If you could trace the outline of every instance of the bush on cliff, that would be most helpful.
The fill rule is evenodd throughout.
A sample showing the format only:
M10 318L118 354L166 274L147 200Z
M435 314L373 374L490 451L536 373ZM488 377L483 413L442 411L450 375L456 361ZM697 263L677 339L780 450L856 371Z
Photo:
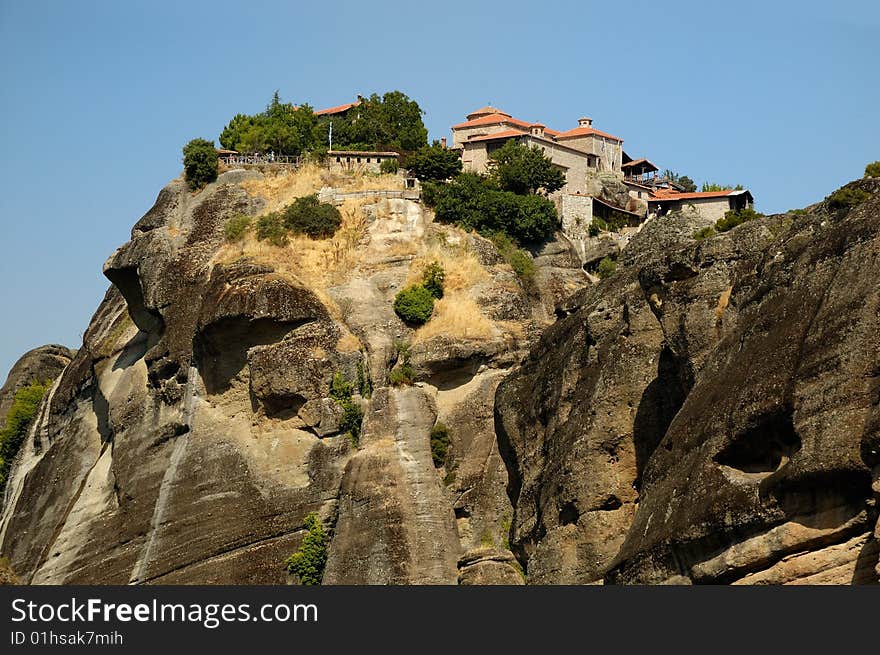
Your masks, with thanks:
M284 226L296 234L304 234L313 239L319 239L333 236L341 224L342 220L339 210L332 204L320 202L316 194L298 198L284 209Z
M844 212L868 199L871 195L861 189L850 187L844 187L832 193L828 198L828 207L831 211L840 213Z
M251 225L252 220L250 216L240 214L228 220L224 227L224 233L225 239L229 242L234 242L241 241Z
M764 215L756 211L750 207L746 207L738 211L731 210L725 213L724 217L716 221L715 227L716 231L720 233L728 231L746 222L760 218L763 218Z
M288 231L284 223L284 217L275 211L262 216L257 220L256 229L256 235L258 239L267 241L275 246L282 247L288 244Z
M518 247L514 241L504 233L497 232L489 236L501 256L523 282L529 283L533 280L536 268L533 260L525 251Z
M427 322L430 318L433 312L435 297L423 284L416 284L405 288L396 295L393 307L397 315L407 324L419 326Z
M430 440L432 459L435 467L439 468L445 465L447 458L449 444L450 438L448 429L444 423L438 422L433 427L430 434Z
M13 461L25 439L39 408L40 403L51 382L47 380L43 383L35 382L18 390L15 394L13 402L7 414L5 427L0 432L0 498L2 496Z
M357 447L359 443L359 437L362 429L363 411L360 406L353 399L354 386L342 373L337 371L333 377L329 393L331 398L343 409L343 415L339 423L340 432L347 435L353 446Z
M603 279L610 277L616 270L617 264L612 258L605 256L599 263L597 269L597 273L600 278Z
M867 165L865 169L865 177L867 178L872 177L876 178L880 178L880 161L875 161Z
M443 298L444 293L445 271L440 263L434 261L427 265L423 272L423 286L437 299Z
M305 518L304 527L307 532L302 541L300 548L289 557L285 562L288 571L297 576L302 585L321 585L328 555L329 538L322 525L316 513L311 513Z
M196 138L188 142L183 148L184 175L190 189L196 190L216 180L218 175L218 157L213 143L204 139Z

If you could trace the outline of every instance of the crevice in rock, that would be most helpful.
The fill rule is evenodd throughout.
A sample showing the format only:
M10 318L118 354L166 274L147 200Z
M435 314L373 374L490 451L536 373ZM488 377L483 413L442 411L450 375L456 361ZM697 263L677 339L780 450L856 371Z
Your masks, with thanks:
M559 515L559 524L563 526L567 525L576 524L580 516L580 513L576 506L573 502L566 502L560 510Z
M139 329L148 333L161 333L164 328L164 321L159 313L146 307L144 297L143 290L137 267L132 266L115 269L109 268L104 271L105 275L120 292L126 302L129 314L132 320Z
M663 439L672 421L682 406L692 385L692 379L686 367L667 345L660 352L656 377L645 389L639 402L633 425L633 438L636 454L636 476L635 489L640 489L642 476L648 461ZM667 443L666 449L671 450L671 443Z
M254 346L271 344L280 341L288 334L311 320L289 321L282 321L272 318L261 318L255 319L245 316L235 316L221 319L205 327L197 333L193 347L196 365L204 383L207 394L211 395L223 393L229 389L233 379L246 367L248 350Z
M756 418L748 428L733 438L713 459L718 464L730 467L745 473L772 473L778 469L784 458L788 459L801 449L801 440L794 427L790 408L782 407Z

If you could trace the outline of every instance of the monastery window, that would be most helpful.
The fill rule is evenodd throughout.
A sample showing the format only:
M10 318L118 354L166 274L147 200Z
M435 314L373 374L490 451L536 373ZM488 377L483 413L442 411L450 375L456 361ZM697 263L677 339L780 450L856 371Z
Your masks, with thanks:
M361 158L359 157L357 157L356 160L357 163L361 163Z
M336 157L336 162L339 163L341 162L341 157L339 156Z

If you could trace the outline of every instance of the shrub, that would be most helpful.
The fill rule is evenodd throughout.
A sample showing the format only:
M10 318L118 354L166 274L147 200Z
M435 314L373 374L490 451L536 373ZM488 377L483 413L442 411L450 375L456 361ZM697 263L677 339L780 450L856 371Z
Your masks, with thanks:
M832 193L828 198L828 207L830 211L841 213L863 202L869 198L870 194L860 189L849 187L844 187Z
M616 270L617 264L614 260L607 256L606 255L599 263L597 267L597 273L600 278L603 279L610 277Z
M876 178L880 177L880 161L875 161L867 165L865 169L865 178L872 177Z
M764 217L762 213L756 212L752 207L746 207L738 211L729 211L725 213L724 217L716 221L715 228L717 232L726 232L746 222Z
M240 214L228 220L225 225L224 230L224 234L227 241L232 242L236 242L242 240L245 234L250 227L252 220L250 216Z
M401 290L396 296L393 307L395 312L405 323L413 325L422 325L429 320L433 312L435 297L423 284L416 284Z
M693 237L698 240L701 240L715 235L717 230L712 226L706 226L694 232Z
M445 271L439 263L435 261L429 264L425 269L423 273L423 286L437 299L441 299L444 294Z
M439 142L435 141L429 146L424 146L408 157L405 162L406 167L412 175L422 181L439 181L451 178L459 174L462 169L462 162L458 151L445 148Z
M502 257L512 268L519 278L525 282L531 282L535 272L535 265L533 259L524 251L517 246L506 234L498 232L493 234L489 237Z
M588 233L590 237L596 237L600 234L600 230L598 226L593 223L592 221L588 228Z
M353 446L358 447L362 426L363 410L353 399L354 385L346 379L343 373L336 371L332 379L329 392L330 397L343 409L343 415L339 424L340 432L346 433Z
M364 360L357 362L357 384L360 395L365 398L370 398L372 391L372 381L369 372L364 365Z
M380 164L380 172L384 174L396 174L399 169L399 164L397 158L387 159L383 160Z
M0 498L2 496L13 461L25 439L32 423L36 416L41 400L52 382L48 380L43 383L34 382L16 391L12 404L6 416L6 423L0 434Z
M342 219L339 210L331 204L319 202L317 195L313 194L308 196L297 198L292 204L287 206L284 211L284 226L293 232L299 234L305 234L313 239L327 238L335 234L341 223Z
M414 381L415 373L413 368L410 363L411 352L409 344L400 341L395 342L396 356L396 360L395 365L389 373L389 383L393 386L411 385Z
M447 457L450 438L447 427L442 422L438 422L433 427L430 434L430 440L432 459L435 467L439 468L445 465Z
M307 531L299 549L288 558L285 562L288 572L297 575L302 585L320 585L321 583L328 555L329 538L316 514L311 512L305 519L304 527Z
M262 216L257 220L256 229L256 235L259 240L268 240L272 245L280 247L287 245L288 241L288 233L285 227L283 218L278 212L273 212Z
M218 157L213 142L197 138L188 142L183 148L183 161L185 178L191 190L196 190L216 180L218 175Z

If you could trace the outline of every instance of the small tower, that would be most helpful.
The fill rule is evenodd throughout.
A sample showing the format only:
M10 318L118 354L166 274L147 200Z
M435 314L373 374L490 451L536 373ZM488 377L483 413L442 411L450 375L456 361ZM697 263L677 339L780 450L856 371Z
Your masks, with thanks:
M587 128L592 128L592 118L586 117L582 117L578 119L578 127Z

